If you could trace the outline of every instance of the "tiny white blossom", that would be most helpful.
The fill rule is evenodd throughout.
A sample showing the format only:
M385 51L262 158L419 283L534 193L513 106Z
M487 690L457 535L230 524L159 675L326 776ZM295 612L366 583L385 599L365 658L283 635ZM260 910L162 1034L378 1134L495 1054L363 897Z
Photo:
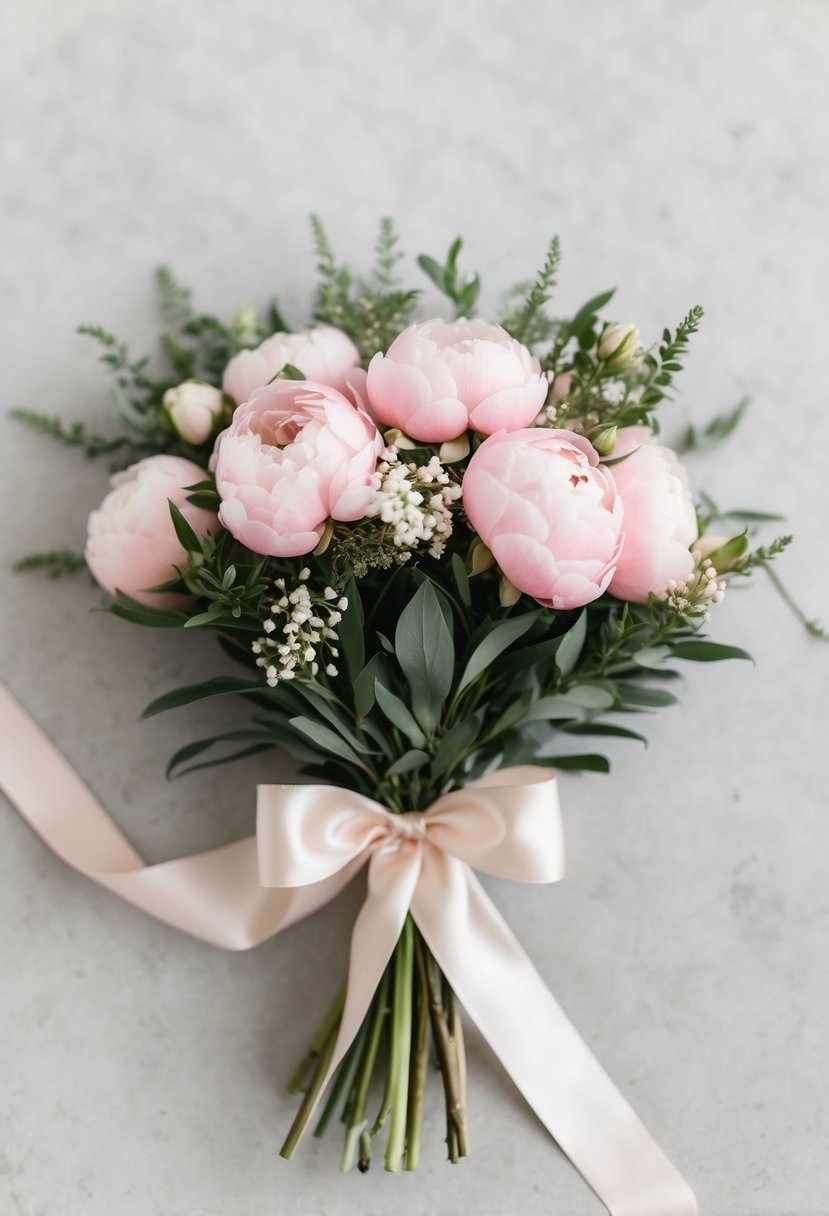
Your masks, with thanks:
M298 584L289 590L283 578L275 581L275 589L282 593L268 605L262 624L264 634L252 643L252 652L260 657L256 661L258 666L264 667L268 685L274 687L281 681L304 677L313 679L318 674L323 650L328 659L338 658L338 651L329 644L338 637L332 626L338 624L348 606L348 599L329 586L317 593L308 585L311 570L306 567L300 571ZM339 673L336 665L331 661L325 663L324 670L330 677Z

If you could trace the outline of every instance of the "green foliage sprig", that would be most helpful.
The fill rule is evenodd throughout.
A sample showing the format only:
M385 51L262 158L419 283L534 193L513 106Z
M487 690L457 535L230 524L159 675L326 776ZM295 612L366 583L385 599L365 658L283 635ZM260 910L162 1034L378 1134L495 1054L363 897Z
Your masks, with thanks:
M314 313L315 320L345 330L356 344L364 361L378 351L385 351L391 342L410 320L419 292L400 288L395 268L402 256L398 248L398 237L390 218L382 218L375 248L375 266L369 279L355 278L347 265L338 262L321 219L315 215L311 221L320 279Z

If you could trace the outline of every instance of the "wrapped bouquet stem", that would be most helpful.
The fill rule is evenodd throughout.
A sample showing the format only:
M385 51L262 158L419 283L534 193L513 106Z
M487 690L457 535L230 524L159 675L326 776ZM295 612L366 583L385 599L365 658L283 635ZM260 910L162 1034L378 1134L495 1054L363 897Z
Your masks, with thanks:
M581 1041L474 874L547 884L564 875L556 770L608 771L603 753L583 750L585 738L644 739L629 723L673 701L679 664L750 657L704 635L710 614L730 582L769 565L791 538L753 547L744 518L693 492L677 453L657 440L655 411L667 400L702 311L696 309L649 347L634 326L600 320L612 292L594 297L568 319L553 319L546 310L559 262L557 241L530 291L512 300L497 323L475 318L480 282L458 271L459 240L443 264L424 256L419 265L449 299L451 319L412 320L418 294L397 284L394 230L382 224L373 275L360 281L336 261L320 224L315 225L321 279L311 328L290 333L275 304L266 319L244 308L230 324L194 312L188 293L163 271L168 373L157 375L105 329L87 329L101 343L124 433L101 437L46 415L19 410L22 419L95 456L107 451L118 462L110 493L90 518L85 562L123 621L163 629L212 630L239 673L218 672L158 697L148 715L231 694L247 709L247 720L221 734L186 745L170 760L169 775L261 752L286 751L300 764L309 784L259 787L256 835L219 850L148 867L10 696L0 698L0 782L35 828L67 861L154 916L226 949L247 949L329 902L362 869L367 887L338 992L290 1083L300 1105L281 1152L290 1158L306 1129L342 1124L341 1168L415 1169L424 1154L422 1115L429 1073L436 1067L442 1085L449 1161L468 1156L475 1123L468 1106L461 1008L473 1020L533 1109L615 1216L693 1216L694 1196ZM743 404L685 439L687 447L707 447L736 428ZM58 550L20 563L64 572L84 562Z

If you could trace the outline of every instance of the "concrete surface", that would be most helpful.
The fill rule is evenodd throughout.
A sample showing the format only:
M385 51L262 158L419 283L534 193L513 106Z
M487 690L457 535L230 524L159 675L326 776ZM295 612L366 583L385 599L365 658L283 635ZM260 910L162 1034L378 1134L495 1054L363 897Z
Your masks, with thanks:
M693 458L693 476L724 503L772 507L787 515L798 542L778 569L811 612L829 614L826 552L829 115L826 70L829 10L817 0L596 4L352 0L346 3L7 0L0 49L2 92L2 398L100 422L107 414L105 383L75 323L100 320L144 349L154 333L152 268L169 260L208 307L227 311L279 291L287 315L301 320L312 284L305 215L322 211L337 247L357 263L370 249L376 215L395 214L410 252L439 252L462 230L491 308L511 281L535 271L552 230L563 237L562 310L619 283L618 314L654 336L698 300L708 308L678 404L665 413L669 434L752 393L755 405L739 438L711 459ZM806 637L762 577L751 593L731 593L715 619L716 637L747 645L758 663L689 669L681 706L649 721L650 748L615 746L613 776L564 779L570 876L549 892L494 883L499 904L583 1034L697 1190L708 1216L825 1216L829 1211L829 1046L826 743L829 648ZM4 804L0 818L0 958L2 965L0 1211L21 1216L416 1216L594 1215L601 1207L527 1111L483 1045L471 1035L473 1159L454 1170L443 1163L437 1091L419 1176L337 1175L337 1144L311 1142L289 1166L276 1153L294 1105L281 1087L335 983L357 894L248 956L223 955L155 924L68 871ZM254 784L279 770L261 759L168 786L162 776L167 755L210 723L234 721L230 705L138 723L145 702L216 661L209 639L146 634L96 614L86 579L59 584L3 573L0 672L153 861L231 839L252 825ZM1 418L2 565L28 548L82 544L86 511L104 494L105 471Z

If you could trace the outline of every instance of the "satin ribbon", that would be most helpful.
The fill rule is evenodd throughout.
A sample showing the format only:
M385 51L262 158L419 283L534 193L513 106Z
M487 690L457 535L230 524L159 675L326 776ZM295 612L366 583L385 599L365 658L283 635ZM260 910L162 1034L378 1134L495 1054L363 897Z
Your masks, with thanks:
M259 786L256 836L191 857L147 866L82 782L10 694L0 684L0 786L38 834L67 863L152 916L205 941L229 949L248 949L329 902L362 866L368 866L367 896L353 929L346 1001L330 1071L334 1071L358 1031L409 912L466 1010L543 1123L613 1216L697 1216L692 1192L584 1044L470 869L520 881L552 883L564 875L564 846L556 783L549 771L528 766L506 769L438 799L428 810L400 815L353 791L329 786Z

